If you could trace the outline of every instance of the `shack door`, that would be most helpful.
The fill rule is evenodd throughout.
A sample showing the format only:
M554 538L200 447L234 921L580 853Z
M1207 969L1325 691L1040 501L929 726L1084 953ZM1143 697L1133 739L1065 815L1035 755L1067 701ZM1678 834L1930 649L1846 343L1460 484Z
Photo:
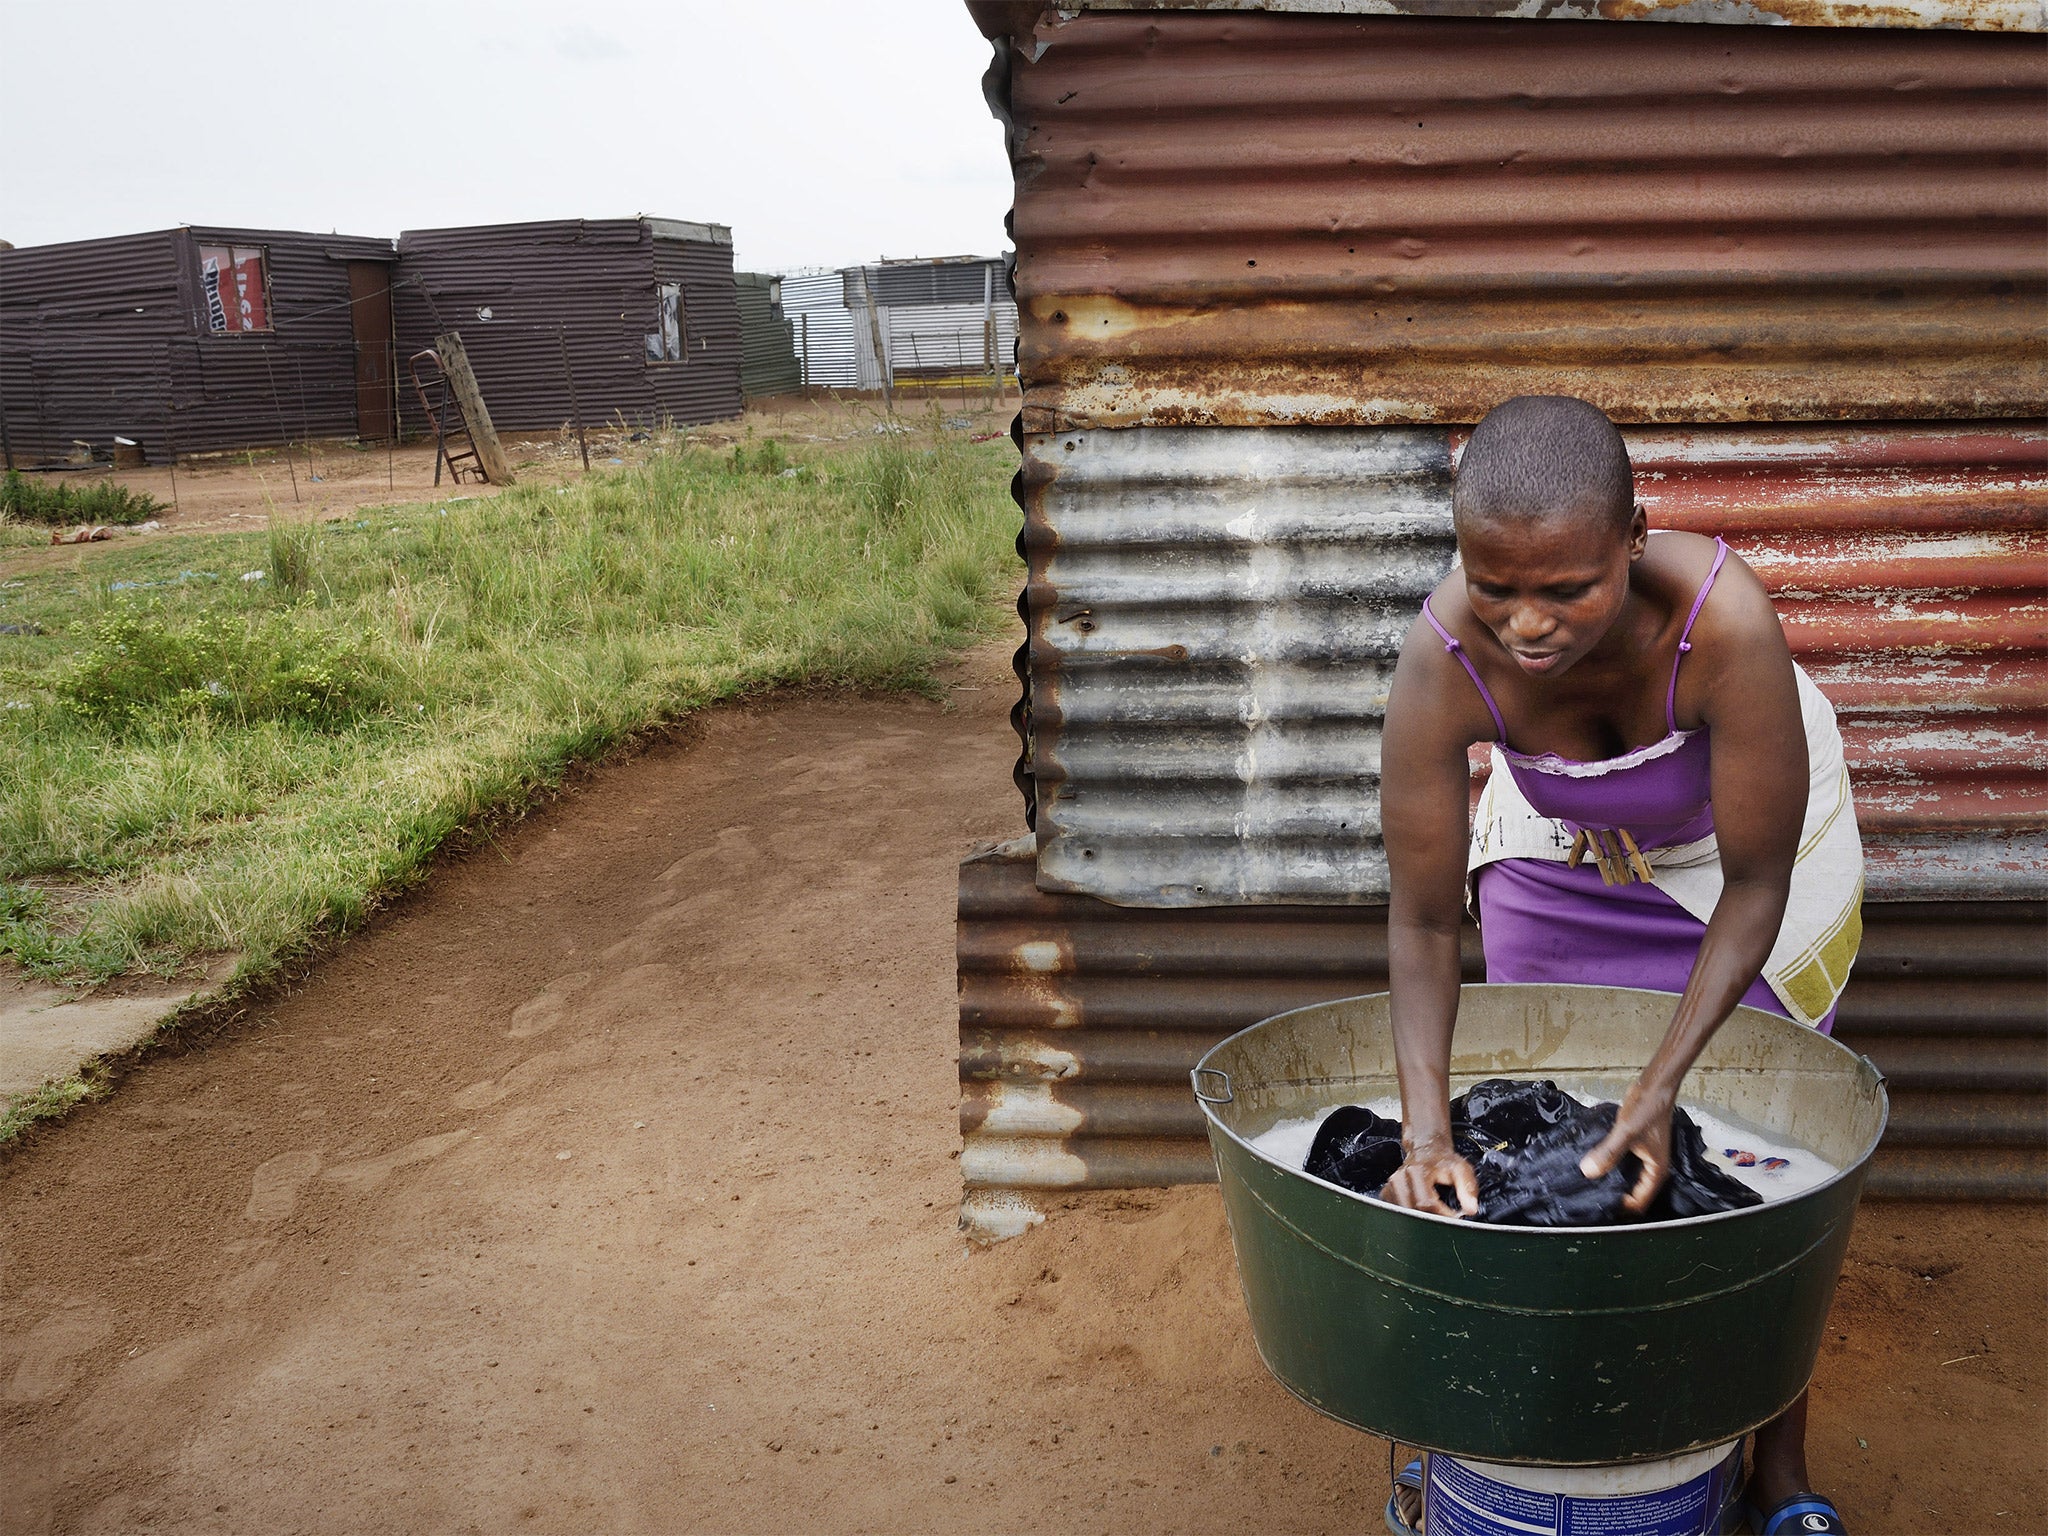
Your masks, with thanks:
M355 349L358 438L363 441L385 441L394 436L395 349L389 266L378 261L348 262L349 282Z

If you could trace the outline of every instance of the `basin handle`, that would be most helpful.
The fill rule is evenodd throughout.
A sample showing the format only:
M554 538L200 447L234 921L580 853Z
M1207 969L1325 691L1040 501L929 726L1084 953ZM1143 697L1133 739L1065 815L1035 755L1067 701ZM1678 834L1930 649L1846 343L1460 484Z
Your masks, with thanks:
M1231 1082L1227 1072L1213 1067L1196 1067L1191 1073L1191 1082L1195 1097L1202 1102L1213 1105L1232 1103L1234 1098ZM1205 1092L1203 1080L1205 1076L1219 1080L1221 1084L1220 1093Z

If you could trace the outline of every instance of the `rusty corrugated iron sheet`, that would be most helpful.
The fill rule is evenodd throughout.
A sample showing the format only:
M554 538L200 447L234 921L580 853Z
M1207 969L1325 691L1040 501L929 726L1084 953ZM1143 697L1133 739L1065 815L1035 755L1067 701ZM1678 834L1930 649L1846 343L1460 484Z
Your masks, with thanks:
M1031 781L1041 886L1136 906L1197 907L1236 903L1382 903L1388 894L1376 809L1379 729L1393 661L1424 595L1451 567L1450 482L1463 433L1416 428L1151 428L1029 436L1024 443ZM2048 896L2048 433L2033 423L1626 430L1651 526L1724 534L1772 589L1795 653L1838 708L1877 900Z
M958 920L962 1169L969 1191L1123 1186L1208 1181L1214 1170L1186 1078L1190 1066L1217 1040L1279 1010L1386 988L1385 908L1332 906L1145 911L1037 889L1028 842L974 857L961 866ZM1874 1195L2033 1199L2048 1192L2048 908L2037 902L1870 903L1862 952L1838 1013L1837 1034L1887 1074L1894 1114L1869 1185ZM1467 930L1464 949L1467 979L1484 976L1477 933Z
M1649 26L1308 15L1047 13L1002 53L989 85L1011 131L1026 431L1157 425L1474 422L1503 397L1530 391L1579 393L1626 422L2032 417L2048 402L2048 362L2038 344L2048 231L2048 56L2033 37L1957 31Z
M349 263L394 261L389 241L361 237L207 227L0 251L0 396L10 448L20 461L63 460L79 440L105 458L117 434L140 444L151 463L186 454L357 435L359 418ZM261 246L268 257L271 330L233 335L211 334L199 285L199 245Z
M737 416L742 410L740 313L729 230L721 226L632 217L405 231L399 238L400 282L395 296L402 352L418 351L444 331L460 332L495 425L515 430L561 428L579 408L586 426L621 419L636 426L685 425ZM677 361L649 361L645 337L658 326L658 283L682 285L684 357Z
M1812 0L1554 0L1534 8L1524 0L1064 0L1059 9L1074 12L1258 12L1332 15L1629 22L1642 21L1704 25L1776 25L1831 28L1924 28L2032 32L2048 30L2048 10L2037 0ZM986 36L1026 35L1044 5L1012 0L968 0Z
M1655 526L1722 534L1755 567L1774 597L1793 650L1837 708L1869 864L1867 892L1875 900L2048 897L2048 435L2037 426L1985 422L1943 427L1786 427L1627 432L1640 495Z

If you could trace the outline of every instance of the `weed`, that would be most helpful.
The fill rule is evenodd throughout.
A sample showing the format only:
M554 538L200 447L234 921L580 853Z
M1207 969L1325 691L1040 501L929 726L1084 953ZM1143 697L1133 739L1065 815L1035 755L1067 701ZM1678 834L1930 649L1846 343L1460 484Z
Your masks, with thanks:
M270 520L267 537L268 577L276 594L287 599L302 597L310 591L319 550L317 527L310 523L274 517Z
M53 691L89 721L119 729L139 722L210 713L245 725L260 720L293 719L332 729L349 723L383 702L362 647L282 613L252 618L223 608L192 615L167 615L160 606L120 603L108 610L95 624L90 648L55 681Z
M58 481L44 481L9 469L0 492L0 516L54 526L83 523L106 524L138 524L165 509L151 496L105 480L76 485Z
M866 451L865 476L860 481L867 507L886 525L895 525L902 520L922 486L920 451L890 437Z

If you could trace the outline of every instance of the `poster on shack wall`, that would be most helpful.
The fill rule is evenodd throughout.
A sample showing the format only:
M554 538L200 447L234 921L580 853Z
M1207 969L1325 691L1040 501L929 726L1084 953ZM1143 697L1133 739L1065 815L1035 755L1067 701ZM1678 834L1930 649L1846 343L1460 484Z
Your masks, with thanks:
M270 330L263 251L260 247L200 246L202 290L207 311L208 328L214 335Z

